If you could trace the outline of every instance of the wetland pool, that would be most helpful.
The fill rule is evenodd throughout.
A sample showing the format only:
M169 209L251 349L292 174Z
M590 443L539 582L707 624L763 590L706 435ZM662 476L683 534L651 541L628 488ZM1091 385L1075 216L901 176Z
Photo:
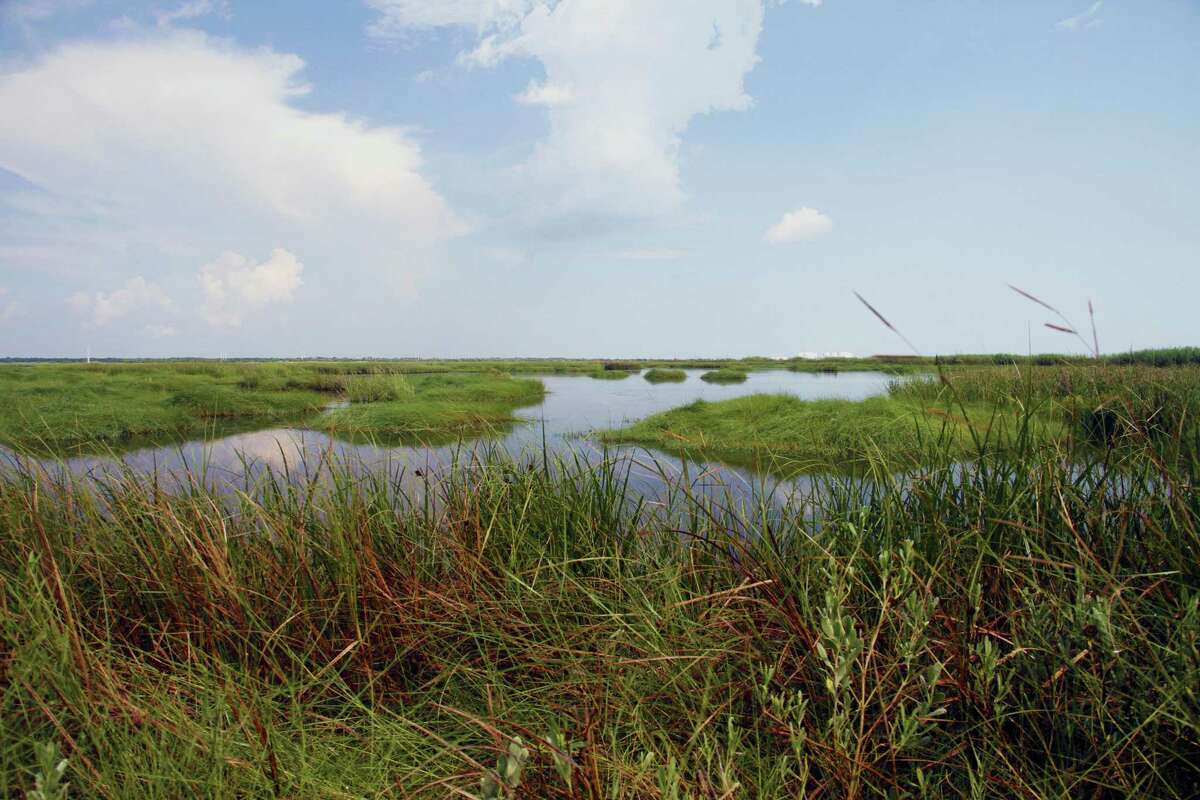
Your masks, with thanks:
M640 496L656 496L671 482L685 481L690 489L701 492L730 491L740 495L775 487L780 482L745 467L712 462L685 462L677 455L633 445L604 445L593 435L597 432L622 427L651 415L700 400L717 401L755 394L787 394L808 400L839 398L857 400L886 392L894 376L876 372L815 373L774 370L751 372L741 384L713 384L699 380L705 370L687 370L687 380L679 383L649 383L639 373L621 380L599 380L588 376L538 375L547 390L543 401L516 411L522 423L494 436L462 440L451 445L400 445L348 440L326 432L300 427L273 427L230 435L134 449L118 453L37 460L38 465L50 471L65 469L75 476L105 478L125 471L177 480L184 475L198 476L206 485L236 489L247 488L264 475L284 476L297 483L316 477L333 462L353 470L386 471L399 488L417 494L425 489L428 477L484 448L502 452L516 460L541 463L544 456L596 463L605 456L629 461L629 490ZM18 459L10 450L1 452L10 463ZM804 482L803 477L785 483Z

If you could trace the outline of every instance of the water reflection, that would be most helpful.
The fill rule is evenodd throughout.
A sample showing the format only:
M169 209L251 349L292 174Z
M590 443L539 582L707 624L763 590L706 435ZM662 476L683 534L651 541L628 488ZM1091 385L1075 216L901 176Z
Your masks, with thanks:
M698 380L704 370L689 370L687 382L651 384L638 376L618 381L595 380L585 376L542 376L547 392L543 403L516 412L525 422L501 437L484 442L478 440L438 446L385 444L347 439L316 430L290 427L265 429L162 447L147 447L119 454L80 456L40 461L46 469L100 478L113 476L124 470L159 476L167 483L196 479L220 489L248 488L264 476L284 477L295 482L317 478L333 463L353 471L385 472L398 491L423 493L430 477L468 458L479 447L497 448L515 459L534 462L553 457L593 464L605 457L624 460L629 467L629 489L636 495L654 498L668 485L701 494L723 493L750 497L778 491L782 487L776 479L739 467L716 463L685 463L678 456L637 447L603 447L591 434L631 423L649 415L701 399L714 401L761 393L785 393L805 399L861 399L886 391L890 376L871 372L827 374L768 371L751 373L746 383L732 385L710 384ZM787 482L792 486L805 481L800 478Z

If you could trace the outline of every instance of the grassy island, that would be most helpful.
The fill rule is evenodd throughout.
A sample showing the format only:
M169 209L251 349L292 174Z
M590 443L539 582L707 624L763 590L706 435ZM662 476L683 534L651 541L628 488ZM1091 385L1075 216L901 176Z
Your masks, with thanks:
M1163 436L1176 435L1182 426L1190 427L1200 411L1200 369L1193 367L1164 370L1147 366L1082 365L948 370L944 376L895 381L887 395L859 401L837 400L806 401L787 395L755 395L717 402L700 401L649 417L626 428L604 434L608 441L630 443L742 464L757 464L773 471L818 471L851 467L879 459L910 465L936 459L966 459L984 442L992 447L1060 445L1072 437L1103 446L1110 445L1123 425Z
M381 442L426 443L432 444L470 436L482 436L505 432L517 421L512 412L517 408L540 403L544 396L543 384L538 380L512 378L504 374L434 374L389 377L385 381L398 382L402 388L375 402L355 403L331 410L321 416L317 422L321 427L343 437L376 439Z
M651 368L643 374L645 380L652 383L683 382L687 380L687 373L681 369L657 368Z
M0 367L0 443L22 449L55 453L117 449L145 444L169 444L185 439L273 425L301 425L383 438L428 436L444 440L506 428L514 421L513 409L541 401L544 389L538 379L517 379L496 370L474 372L364 364L255 362L251 363L196 362L151 362L147 363L7 365ZM346 401L351 405L324 412L327 407Z
M723 368L704 373L700 378L703 381L715 384L737 384L745 382L749 375L744 371L736 369Z

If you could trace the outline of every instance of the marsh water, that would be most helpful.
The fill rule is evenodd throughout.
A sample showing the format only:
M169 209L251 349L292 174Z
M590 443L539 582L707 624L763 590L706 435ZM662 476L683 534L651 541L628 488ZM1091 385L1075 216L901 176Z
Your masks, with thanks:
M705 370L688 370L686 382L650 384L640 374L619 380L599 380L587 376L539 375L547 391L543 402L516 411L522 422L503 435L439 446L387 445L342 439L325 432L296 427L278 427L127 451L122 453L42 460L41 464L51 470L65 469L76 475L101 477L129 469L140 474L155 474L169 478L187 474L200 476L207 485L241 488L268 472L297 482L317 475L333 461L356 470L386 470L398 484L418 492L427 477L483 447L497 447L516 459L541 460L545 454L595 462L606 455L630 462L630 488L639 494L656 495L667 482L683 479L696 491L731 490L738 493L776 481L746 468L716 463L685 463L677 456L636 446L603 446L594 435L598 431L621 427L651 415L699 400L716 401L754 394L788 394L803 399L861 399L885 392L892 377L878 372L808 373L779 370L752 372L744 383L731 385L709 384L698 379Z

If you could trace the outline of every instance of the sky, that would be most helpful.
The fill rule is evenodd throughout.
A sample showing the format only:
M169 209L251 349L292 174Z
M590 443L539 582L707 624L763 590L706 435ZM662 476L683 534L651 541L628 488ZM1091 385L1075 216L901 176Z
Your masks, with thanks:
M1103 351L1200 344L1200 3L1195 0L243 0L0 0L0 356L674 357L787 356L802 352L898 353L908 349L853 296L859 291L924 354L978 352L1080 352L1084 345L1042 325L1057 318L1007 288L1011 283L1056 306L1077 326L1087 326L1090 299Z

